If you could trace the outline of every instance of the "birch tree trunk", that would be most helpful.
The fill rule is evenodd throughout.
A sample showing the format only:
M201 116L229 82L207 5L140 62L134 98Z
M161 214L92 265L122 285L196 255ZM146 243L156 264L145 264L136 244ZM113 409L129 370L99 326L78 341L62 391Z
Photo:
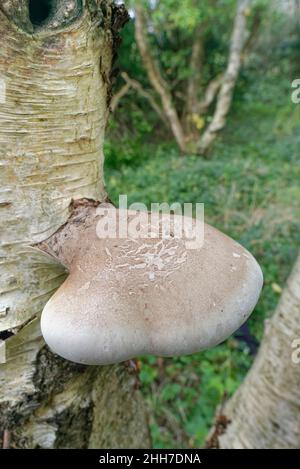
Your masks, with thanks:
M260 350L253 366L245 380L235 395L225 406L219 419L210 441L210 445L221 448L246 449L295 449L300 447L300 319L300 257L299 257L285 289L275 314L271 320L267 322L264 336ZM220 432L220 418L223 424Z
M128 17L124 8L117 7L109 0L8 0L0 5L0 218L1 222L0 261L0 339L8 339L1 343L0 366L0 445L15 448L77 448L150 447L144 406L137 388L137 375L124 365L102 368L77 366L55 356L46 347L41 336L39 321L40 313L48 299L64 280L67 274L62 264L32 246L52 239L57 231L70 220L75 207L77 211L89 204L98 204L106 199L103 175L103 139L109 111L111 71L118 41L118 32Z

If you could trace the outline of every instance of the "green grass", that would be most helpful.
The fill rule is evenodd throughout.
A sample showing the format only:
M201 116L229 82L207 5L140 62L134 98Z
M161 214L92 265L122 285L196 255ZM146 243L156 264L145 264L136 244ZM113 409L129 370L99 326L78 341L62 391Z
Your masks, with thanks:
M107 157L106 178L111 199L117 202L119 194L128 194L129 203L136 202L204 202L206 220L239 241L256 256L264 271L265 285L261 299L249 322L251 331L259 341L262 337L264 320L273 313L300 245L300 156L300 105L292 104L290 83L294 77L290 77L284 68L276 67L267 73L255 74L250 70L245 80L240 84L236 94L236 98L226 130L219 139L208 160L193 156L180 157L173 143L154 144L146 125L135 139L128 138L118 143L108 143L106 150ZM246 346L232 338L213 350L187 357L164 360L152 357L141 358L141 373L142 389L150 409L153 444L155 448L190 448L202 446L211 425L216 406L221 403L225 394L230 395L236 390L252 363L252 359Z

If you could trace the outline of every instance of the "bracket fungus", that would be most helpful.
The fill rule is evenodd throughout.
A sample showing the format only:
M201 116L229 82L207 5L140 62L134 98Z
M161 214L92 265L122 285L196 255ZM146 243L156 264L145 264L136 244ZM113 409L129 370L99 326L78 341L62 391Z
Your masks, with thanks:
M53 351L68 360L87 365L105 365L121 362L143 354L151 354L168 357L189 354L215 346L225 340L246 321L258 301L263 282L261 269L251 254L240 245L209 225L205 225L203 245L193 249L187 248L187 239L170 232L170 236L153 236L154 227L146 218L145 225L152 236L127 236L105 237L97 235L97 225L103 216L94 207L85 220L73 229L67 228L68 233L60 233L61 238L66 240L60 250L60 257L69 270L69 276L47 304L42 314L41 325L44 338ZM110 207L107 212L118 214L118 229L120 215L130 223L136 224L136 212L122 212ZM173 215L172 224L184 221L184 217ZM159 229L161 235L161 221Z

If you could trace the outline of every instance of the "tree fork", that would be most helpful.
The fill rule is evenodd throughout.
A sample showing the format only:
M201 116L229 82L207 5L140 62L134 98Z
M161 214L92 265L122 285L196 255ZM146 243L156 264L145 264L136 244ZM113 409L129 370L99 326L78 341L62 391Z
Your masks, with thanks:
M128 17L124 7L117 7L111 0L7 0L0 5L0 35L3 40L0 55L0 82L2 91L0 113L0 215L1 219L0 274L0 338L6 338L6 363L0 366L0 444L5 447L24 448L148 447L149 441L145 411L136 384L137 376L123 365L106 368L88 368L69 363L53 355L46 347L41 336L39 322L40 313L48 299L61 284L67 274L62 263L32 246L52 239L60 228L69 222L75 206L81 211L79 200L85 199L103 202L106 198L103 174L103 142L109 111L113 65L119 41L119 31Z

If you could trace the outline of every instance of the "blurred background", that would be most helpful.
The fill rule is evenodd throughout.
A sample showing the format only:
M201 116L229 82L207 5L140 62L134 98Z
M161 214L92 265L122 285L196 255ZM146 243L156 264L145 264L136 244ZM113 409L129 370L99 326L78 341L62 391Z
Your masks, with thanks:
M240 242L256 256L264 271L265 283L261 299L249 322L233 337L215 349L188 357L169 359L146 357L139 360L141 387L150 411L153 443L155 448L192 448L203 445L218 406L237 389L251 366L260 344L265 320L272 315L296 257L300 238L300 157L300 105L292 101L293 81L300 78L300 1L284 0L241 2L234 0L134 0L125 2L132 19L124 28L118 66L122 72L115 80L115 94L112 101L112 112L106 145L106 181L110 196L117 205L119 194L128 194L129 203L176 202L205 203L205 220ZM243 18L238 8L243 3Z

